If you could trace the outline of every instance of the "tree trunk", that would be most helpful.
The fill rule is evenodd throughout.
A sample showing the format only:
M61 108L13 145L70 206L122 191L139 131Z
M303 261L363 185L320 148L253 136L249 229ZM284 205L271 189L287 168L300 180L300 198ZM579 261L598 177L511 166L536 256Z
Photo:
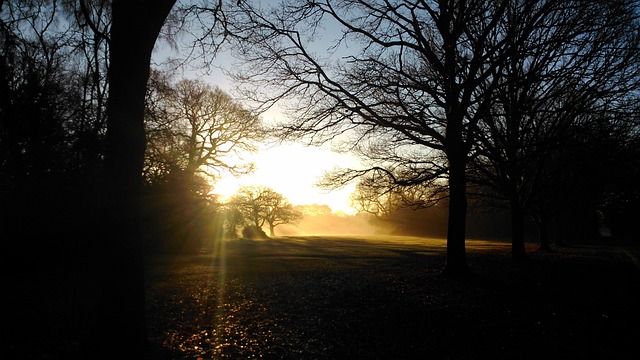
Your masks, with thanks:
M101 286L95 326L86 344L85 351L87 358L110 359L126 357L143 359L148 357L148 344L145 313L144 269L140 231L140 187L145 145L145 139L143 119L145 95L152 49L159 32L175 0L156 1L151 5L143 1L129 1L126 7L124 1L114 0L112 7L112 24L110 36L110 52L109 95L107 110L107 138L106 147L103 209L100 251L100 276Z
M539 243L539 247L538 251L553 251L550 244L551 243L549 233L549 229L547 225L549 221L541 215L535 217L536 227L537 225Z
M269 226L270 233L270 237L274 237L275 236L274 225L270 223Z
M519 261L526 260L527 258L525 247L524 234L524 211L518 199L512 199L510 201L511 225L512 251L512 256L514 260Z
M556 246L562 246L567 245L567 240L568 234L567 236L566 221L565 216L555 216L553 220L553 232L555 240Z
M454 154L450 154L449 169L449 205L446 265L443 274L447 276L467 278L471 273L467 265L465 239L466 236L465 231L467 206L466 191L466 163L463 156L457 156Z

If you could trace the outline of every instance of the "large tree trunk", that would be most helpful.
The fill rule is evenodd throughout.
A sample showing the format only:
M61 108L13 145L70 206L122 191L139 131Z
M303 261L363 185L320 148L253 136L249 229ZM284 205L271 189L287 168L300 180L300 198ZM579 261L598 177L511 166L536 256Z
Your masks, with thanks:
M524 237L524 211L520 203L517 198L515 199L511 198L510 202L511 224L512 255L513 259L517 261L527 260Z
M537 227L538 233L539 243L539 247L538 251L553 251L550 238L549 229L548 222L549 224L549 218L542 215L539 215L534 218Z
M91 334L85 350L87 358L102 359L112 359L126 357L143 359L148 357L148 344L146 328L144 274L140 228L140 187L145 145L145 139L143 119L145 94L151 55L157 36L175 0L164 0L151 3L137 0L127 2L115 0L112 6L112 22L110 41L109 96L107 111L107 141L105 167L104 212L102 218L103 228L98 230L102 235L100 247L100 275L101 287L95 327Z
M466 162L463 156L456 156L456 154L449 154L450 159L449 164L449 204L446 265L443 274L448 276L457 277L468 277L471 273L467 265L465 239L466 214L467 210L466 187ZM457 150L453 152L458 152L461 150Z

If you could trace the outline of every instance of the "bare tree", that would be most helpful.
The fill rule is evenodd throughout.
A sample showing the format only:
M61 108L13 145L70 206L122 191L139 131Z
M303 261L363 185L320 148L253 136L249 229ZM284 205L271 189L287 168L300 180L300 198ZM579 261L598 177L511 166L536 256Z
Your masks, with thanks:
M481 144L484 132L494 126L497 104L502 104L501 116L512 124L509 137L518 138L517 126L531 127L541 121L524 124L523 112L536 105L527 103L535 93L549 101L563 87L572 98L573 106L583 106L590 96L615 83L634 48L614 50L621 42L611 42L629 15L622 0L601 5L597 2L548 0L496 1L397 1L326 0L302 2L287 2L283 8L262 10L248 9L245 30L248 46L237 48L247 62L238 79L250 81L248 95L268 106L280 102L289 106L291 120L282 125L284 137L306 137L310 143L342 142L342 147L360 154L367 168L337 172L330 180L339 185L359 177L370 176L392 187L425 184L444 178L448 179L449 209L446 273L463 274L467 272L464 247L467 179L467 165L486 151ZM325 27L339 28L342 35L324 52L315 51ZM509 164L515 172L524 171L515 166L519 145L517 141L506 147L511 154ZM514 228L520 228L521 205L513 195ZM523 255L523 243L517 234L514 240L514 256ZM536 180L526 174L510 174L510 179ZM540 107L535 110L542 115L548 110ZM637 33L631 26L629 39Z
M265 220L269 227L269 236L275 236L275 227L279 225L288 224L294 224L298 222L302 219L302 213L295 209L293 205L282 195L272 191L265 205Z
M421 209L436 205L439 202L447 197L447 190L446 183L430 182L418 184L410 186L399 186L393 182L388 176L383 175L381 176L374 171L361 177L358 182L355 190L351 197L352 202L355 208L362 212L366 212L378 216L387 216L395 211L402 208Z
M563 2L552 8L548 15L540 19L528 37L520 39L517 33L532 13L520 11L530 0L511 1L502 23L510 41L515 43L508 48L512 52L500 70L504 85L497 89L494 106L480 125L482 131L478 135L478 157L472 165L473 183L488 185L509 203L511 218L513 256L517 259L525 258L524 235L524 219L526 211L533 211L545 201L541 195L557 182L549 177L565 173L558 166L566 167L572 164L553 163L562 147L575 147L582 143L596 139L578 139L575 135L584 131L586 123L596 123L605 138L616 127L611 116L602 115L625 112L619 105L638 87L640 55L636 25L637 9L627 0L617 0L594 2ZM579 179L565 178L561 182L577 186ZM540 226L543 215L535 215ZM564 196L568 194L579 195L565 189ZM556 194L555 203L563 194Z
M111 2L99 0L84 0L80 1L68 1L62 2L73 21L69 22L74 32L75 45L77 55L68 60L79 70L74 84L82 91L81 106L78 121L73 124L73 132L79 140L76 145L76 156L94 167L103 160L104 152L104 142L106 130L106 110L109 87L108 79L109 67L109 36L111 21Z
M105 143L102 213L97 215L103 225L100 240L101 298L97 310L96 325L86 346L89 355L95 358L113 359L121 356L119 348L127 348L131 357L142 358L149 356L145 312L145 292L140 230L140 189L146 143L145 138L144 119L146 87L150 72L151 55L157 39L162 34L170 36L177 33L173 31L161 32L168 18L178 22L164 29L179 29L189 22L178 20L188 18L192 14L183 8L176 8L171 16L176 0L157 0L151 5L145 1L97 0L97 4L109 4L105 16L109 20L108 34L89 16L93 13L90 6L82 10L87 26L100 37L105 37L108 46L107 55L103 60L107 62L108 96L106 107L107 127ZM206 35L193 40L194 46L201 45L209 50L213 56L224 39L225 30L218 31L219 27L225 27L221 10L222 0L209 3L208 14L202 30ZM103 343L120 343L123 347L103 346ZM196 7L194 11L199 12L202 8Z
M63 46L72 50L66 54L65 63L86 65L85 76L76 77L76 88L86 91L74 104L83 103L80 117L92 124L73 123L66 129L76 135L88 130L102 137L105 128L101 119L106 118L106 132L94 159L104 161L100 178L102 211L94 213L95 221L101 224L93 237L85 234L85 238L98 238L100 270L100 302L96 307L96 324L87 341L85 357L111 359L121 357L121 349L126 349L131 357L144 358L148 356L148 342L146 334L144 279L139 228L140 222L140 187L145 145L144 125L143 121L145 93L152 51L176 0L146 1L97 0L63 1L36 0L32 1L0 1L0 31L5 31L4 14L8 12L20 13L18 32L29 32L40 48L54 44L57 54L61 48L49 41L57 37L71 40ZM208 14L201 30L207 35L193 40L196 45L202 45L212 56L225 36L218 28L223 20L220 1L208 2L208 8L194 7L191 13L184 9L176 9L174 13L178 18L204 11ZM59 58L46 55L44 61L50 65L55 65Z
M250 41L239 47L237 52L247 60L246 72L240 77L255 85L249 94L269 105L279 101L290 100L291 121L283 125L285 137L306 137L312 144L343 139L350 149L362 149L376 160L381 148L388 159L363 170L347 172L355 177L372 172L387 173L396 185L412 185L432 181L445 175L448 179L449 207L446 274L461 275L468 274L465 249L466 189L466 168L474 146L480 123L492 105L496 89L503 85L499 74L515 42L506 40L500 21L505 15L509 1L396 1L325 0L325 1L286 1L284 7L269 11L247 10L247 17L246 36ZM526 39L541 17L545 17L556 2L530 1L519 10L533 15L522 19L518 36ZM313 42L322 32L323 26L339 28L343 33L325 53L313 52ZM337 55L331 59L326 53Z
M40 1L29 3L11 2L0 10L0 183L6 192L22 184L37 181L48 182L41 177L64 173L79 165L71 158L72 136L68 130L77 121L78 101L79 94L76 87L66 85L73 79L73 69L65 62L73 53L73 37L67 26L58 24L62 11L59 6Z
M144 122L144 103L152 50L162 26L176 0L156 1L152 7L143 1L124 1L113 0L111 14L112 23L109 34L109 97L107 107L107 132L106 137L104 207L101 249L102 288L100 303L97 309L97 325L91 337L89 348L103 350L91 353L98 358L113 358L122 354L113 347L99 345L118 343L131 350L132 357L142 358L148 354L148 344L145 313L145 299L144 276L139 229L140 223L140 187L145 145Z
M259 186L244 186L228 202L238 209L249 223L259 229L268 224L270 232L270 236L275 236L275 227L279 225L299 222L302 217L302 213L295 209L291 203L281 194L270 188Z
M235 175L246 174L253 170L252 164L233 163L245 152L256 151L256 143L264 139L267 134L261 123L260 119L235 101L223 91L200 80L189 80L185 79L173 84L160 74L154 71L153 87L149 89L147 119L146 123L148 141L145 174L157 177L165 176L171 172L180 172L186 178L192 178L197 174L214 179L222 172L226 171Z

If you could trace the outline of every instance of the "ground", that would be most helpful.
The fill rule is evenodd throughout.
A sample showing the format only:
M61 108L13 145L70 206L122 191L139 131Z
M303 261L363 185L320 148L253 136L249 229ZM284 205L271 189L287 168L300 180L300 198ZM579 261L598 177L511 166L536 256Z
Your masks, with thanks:
M567 246L550 253L536 253L533 245L528 248L532 261L515 265L510 257L508 244L488 241L468 241L469 265L478 278L460 282L439 275L445 260L444 240L400 237L288 237L259 241L243 240L214 244L211 252L190 256L149 258L147 286L150 340L162 359L475 359L635 359L640 331L640 271L629 255L637 252L609 246ZM8 351L20 354L20 359L62 359L73 354L90 322L93 299L96 295L95 282L88 271L53 272L21 282L12 293L14 308L9 310L18 321L8 324Z

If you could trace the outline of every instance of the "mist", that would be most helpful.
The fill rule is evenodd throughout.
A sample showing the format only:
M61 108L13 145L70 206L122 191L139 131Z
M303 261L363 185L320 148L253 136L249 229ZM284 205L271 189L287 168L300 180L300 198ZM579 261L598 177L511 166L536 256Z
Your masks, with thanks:
M375 216L364 213L360 213L353 215L349 215L340 212L336 213L313 214L305 214L300 222L296 224L287 224L281 225L276 228L276 236L294 236L317 235L383 235L391 233L389 227L384 224L377 222Z

